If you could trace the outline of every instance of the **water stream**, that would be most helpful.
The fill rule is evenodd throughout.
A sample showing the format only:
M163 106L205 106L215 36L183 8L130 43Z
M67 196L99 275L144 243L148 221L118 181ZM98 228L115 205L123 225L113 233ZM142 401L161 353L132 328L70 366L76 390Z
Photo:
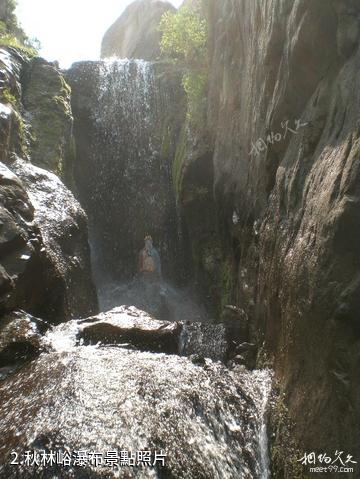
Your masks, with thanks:
M186 357L137 351L115 346L75 346L72 340L71 328L65 331L59 326L47 338L52 348L0 385L0 396L2 407L0 430L5 431L3 457L17 450L19 461L25 461L25 451L36 451L39 455L46 451L59 451L66 452L85 451L88 464L81 466L75 463L70 467L32 465L19 465L1 469L10 477L157 477L233 479L238 478L268 478L264 435L264 403L269 391L270 377L267 371L230 370L221 363L207 360L204 365L195 365ZM134 453L140 451L162 452L166 458L164 467L109 466L104 459L110 451L125 451ZM98 453L104 462L96 467L91 461L94 453Z
M106 311L122 304L136 306L161 320L182 322L178 354L167 354L114 341L83 342L84 322L74 321L54 327L45 336L41 355L0 382L0 429L3 439L0 449L0 478L102 478L267 479L269 475L265 411L271 383L271 373L266 370L247 371L243 366L226 367L226 337L223 326L212 324L204 309L185 288L180 289L163 280L149 282L134 275L136 258L145 230L152 229L168 272L176 272L181 249L177 210L171 183L170 167L161 153L160 134L165 109L170 116L171 89L160 88L153 66L145 62L124 60L110 63L95 62L77 65L72 73L74 97L84 90L88 98L86 132L76 131L83 157L79 161L82 168L87 155L88 168L79 182L79 191L90 218L95 278L98 287L101 309ZM117 314L142 316L133 308ZM74 113L84 120L84 111L78 106ZM83 84L91 78L91 93ZM112 312L100 320L105 323ZM68 453L70 463L63 462Z

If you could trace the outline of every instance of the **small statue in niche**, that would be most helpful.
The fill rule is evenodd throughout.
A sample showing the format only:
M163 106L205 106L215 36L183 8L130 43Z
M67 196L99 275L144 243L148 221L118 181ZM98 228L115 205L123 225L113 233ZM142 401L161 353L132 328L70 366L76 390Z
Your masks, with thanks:
M145 274L143 275L148 275L161 277L161 263L160 256L157 250L153 245L152 237L148 235L144 240L145 244L144 248L140 251L139 256L139 267L138 265L139 272Z

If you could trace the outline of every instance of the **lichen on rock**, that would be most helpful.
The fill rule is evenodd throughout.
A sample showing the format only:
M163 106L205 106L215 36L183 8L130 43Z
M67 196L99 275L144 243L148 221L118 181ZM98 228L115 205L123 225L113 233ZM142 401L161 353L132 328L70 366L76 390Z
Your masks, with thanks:
M23 74L23 84L24 84L22 101L26 112L25 117L31 125L31 158L33 163L49 170L71 183L72 175L72 130L73 120L70 99L71 90L61 74L54 64L51 64L40 58L35 58L26 65Z

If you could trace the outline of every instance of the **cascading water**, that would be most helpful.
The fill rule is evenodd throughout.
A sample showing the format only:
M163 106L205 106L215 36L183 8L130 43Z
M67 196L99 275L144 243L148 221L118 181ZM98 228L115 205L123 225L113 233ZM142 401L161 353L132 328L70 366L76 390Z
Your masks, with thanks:
M48 351L0 386L1 403L0 430L6 432L0 457L9 457L11 451L15 451L18 464L0 468L0 472L8 478L82 478L119 477L124 478L265 479L269 477L261 438L263 431L263 407L270 385L269 373L265 371L249 372L241 368L230 370L220 363L207 360L204 365L195 365L185 357L128 350L121 347L100 345L92 346L75 345L79 326L75 321L55 328L45 339ZM115 464L110 465L105 460L110 451L151 451L165 454L165 466L150 467ZM78 462L66 467L55 464L45 467L40 464L26 464L23 444L27 451L40 455L55 450L62 453L80 451L86 455L82 465ZM94 464L94 453L103 459L100 464Z
M100 289L100 302L105 309L122 304L131 304L167 320L190 320L184 326L180 341L182 354L195 354L220 360L226 359L226 336L221 326L191 324L192 321L205 321L206 315L187 295L162 282L153 284L117 274L113 262L115 257L127 272L134 273L128 258L134 264L145 233L150 232L155 236L167 271L179 271L179 264L175 264L183 247L178 234L181 224L176 205L171 177L171 165L175 152L173 148L180 129L173 126L177 120L173 110L181 109L182 93L178 74L170 79L164 66L138 60L120 60L93 64L77 64L68 77L73 88L76 136L78 143L84 144L84 137L91 148L81 148L80 155L93 165L97 172L88 182L80 181L81 191L90 214L94 250L102 264L107 264L113 273L110 281L95 267L96 273L103 285ZM247 422L228 415L230 404L223 397L219 403L215 393L215 404L210 397L214 391L202 397L203 404L195 406L197 421L212 430L193 430L194 424L185 426L184 434L194 431L195 443L206 451L199 460L203 468L203 475L186 473L186 466L176 467L178 477L257 477L265 479L269 476L265 412L270 383L269 372L260 372L236 374L213 364L204 366L208 374L214 368L227 378L232 378L222 392L235 389L232 381L235 377L243 382L236 395L240 405L244 390L253 407ZM197 396L204 386L203 380L193 382L192 374L196 373L186 360L172 359L176 364L170 365L169 358L162 356L153 361L153 367L160 370L170 389L177 367L189 369L192 394ZM180 422L171 426L179 429L184 418L176 409L183 408L181 387L190 387L184 383L179 389L171 391L176 403L173 412ZM83 99L84 91L88 92L89 78L95 86L90 96L91 111L87 111L87 125L91 124L91 135L80 126L84 123L84 103L89 105L89 98ZM164 310L156 302L157 297L161 304L164 296L172 306L165 308L165 315L155 313ZM248 441L248 449L232 443L238 433L243 445ZM187 448L183 445L173 449L175 455L179 456L179 451ZM107 263L103 252L109 249L111 261ZM198 458L199 451L188 451L194 458ZM210 457L210 464L206 463L205 455ZM169 143L164 149L164 136ZM140 360L147 364L149 356ZM103 217L109 222L104 228ZM209 417L203 411L212 411ZM224 458L217 457L222 451ZM119 234L124 238L118 241Z
M150 283L133 280L137 254L145 233L152 232L160 249L166 273L178 274L182 256L178 236L177 215L171 181L170 166L176 129L171 125L180 104L179 78L171 78L161 65L125 60L107 63L91 62L76 64L68 75L73 91L78 160L76 176L81 199L89 214L94 252L98 260L95 271L103 307L112 307L116 301L135 305L143 300L143 309L162 308L164 319L188 321L181 324L156 322L158 338L163 338L170 325L178 336L178 351L171 354L155 338L151 348L142 338L157 337L148 325L155 322L149 318L143 329L136 323L145 317L134 308L109 312L101 316L62 324L51 329L42 341L42 354L0 382L0 433L4 439L0 451L0 478L90 478L265 479L269 478L265 417L265 409L270 387L270 373L266 371L248 371L242 366L226 367L226 337L223 325L191 323L204 320L204 311L183 293L161 281ZM164 454L164 465L157 463L153 467L127 464L123 455L141 451ZM111 324L118 316L124 320L126 332ZM73 456L71 463L66 465L60 461L68 453ZM159 291L160 305L153 304L152 297ZM51 459L51 451L57 451L59 462ZM113 458L122 451L123 463ZM164 147L164 135L169 138Z
M103 290L108 296L109 282L117 285L122 281L127 282L136 272L138 251L143 247L144 235L151 234L160 253L165 275L177 279L184 273L183 249L178 236L178 217L171 175L171 159L174 155L175 142L178 131L177 122L172 120L181 112L182 96L179 75L164 72L160 65L139 60L116 60L118 61L81 63L75 65L69 73L68 78L73 90L74 129L78 148L76 178L81 200L89 215L91 239L94 257L94 272L101 300Z
M93 268L101 310L108 310L121 304L134 305L161 319L200 321L206 320L206 313L191 297L188 292L177 289L163 281L148 283L135 276L138 255L145 235L151 234L160 253L164 276L178 283L184 277L186 266L183 239L181 235L181 219L177 210L171 170L179 122L176 118L181 112L183 96L179 74L161 64L126 59L113 61L82 63L76 64L67 76L73 91L73 106L75 117L75 132L78 148L76 177L81 199L88 213L90 222L90 234L93 256ZM84 168L92 170L94 174L84 175Z

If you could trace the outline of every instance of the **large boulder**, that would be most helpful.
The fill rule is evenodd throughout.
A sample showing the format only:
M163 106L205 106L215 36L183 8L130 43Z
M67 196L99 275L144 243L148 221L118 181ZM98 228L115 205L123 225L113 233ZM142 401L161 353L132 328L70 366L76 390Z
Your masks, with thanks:
M233 372L219 363L208 362L202 366L195 365L188 359L177 356L127 350L116 347L75 346L65 351L49 351L0 383L0 434L3 441L0 450L0 476L9 479L50 478L113 478L117 477L138 478L170 477L194 479L205 478L241 477L245 479L264 477L264 450L261 439L263 408L269 383L266 372ZM153 467L145 467L141 461L137 464L136 451L151 451L153 464L155 451L165 455L164 466L160 461ZM41 462L41 457L50 457L51 451L58 453L58 461ZM27 465L25 457L36 455L36 460ZM13 451L17 452L18 464L9 465L14 456ZM131 467L132 454L135 454L135 467ZM70 452L70 468L66 458ZM84 461L79 463L81 451Z
M70 88L65 81L56 63L50 63L41 58L36 57L29 59L20 51L14 48L6 47L0 49L0 80L1 84L0 95L0 161L8 164L12 162L14 156L29 157L34 164L52 171L62 178L69 187L73 187L73 164L75 148L72 132L73 120L70 99Z
M47 333L45 343L52 349L68 350L77 345L119 346L119 347L159 353L176 354L187 356L197 355L201 357L223 362L232 358L230 348L231 343L238 341L236 337L231 335L231 329L226 327L222 324L216 324L200 322L195 323L191 322L157 320L147 313L133 306L120 306L106 312L81 320L74 320L54 326Z
M78 336L83 340L84 344L95 344L99 342L104 344L129 343L140 350L171 353L175 354L179 352L179 340L182 328L181 323L154 320L146 314L134 308L119 307L107 313L103 313L93 318L88 318L81 323L81 331Z
M0 219L1 223L0 240L0 314L18 308L22 308L54 323L74 317L84 317L96 311L97 305L96 295L91 278L89 247L87 240L87 226L85 214L71 193L55 175L18 159L12 166L12 171L4 165L0 163Z
M92 282L89 245L87 239L87 218L79 203L56 175L22 160L17 160L11 167L25 186L34 207L34 223L40 232L42 240L42 267L38 269L38 274L41 279L41 288L34 284L34 278L27 286L27 295L32 296L37 287L39 296L38 301L32 308L32 312L54 323L75 317L85 317L97 311L97 304L96 293Z
M186 7L186 8L198 10L198 11L202 9L202 0L184 0L181 6L182 7Z
M37 58L29 59L13 48L0 49L0 227L0 315L15 310L21 309L54 323L67 320L74 316L85 317L97 311L97 300L91 277L86 215L72 194L57 176L32 164L33 160L70 178L71 171L64 162L66 143L70 141L71 125L70 91L56 66Z
M165 12L176 10L169 2L161 0L137 0L129 5L120 17L109 29L105 34L102 42L101 51L101 58L117 57L120 58L140 58L146 60L152 60L157 59L160 53L159 40L160 42L160 33L158 30L159 23L162 16Z
M30 271L34 272L39 268L42 243L40 232L34 223L34 208L21 180L4 165L0 163L0 253L1 257L0 272L0 314L5 311L10 310L19 305L27 302L26 297L26 277L30 278ZM35 301L36 284L32 278L33 286L32 297Z

